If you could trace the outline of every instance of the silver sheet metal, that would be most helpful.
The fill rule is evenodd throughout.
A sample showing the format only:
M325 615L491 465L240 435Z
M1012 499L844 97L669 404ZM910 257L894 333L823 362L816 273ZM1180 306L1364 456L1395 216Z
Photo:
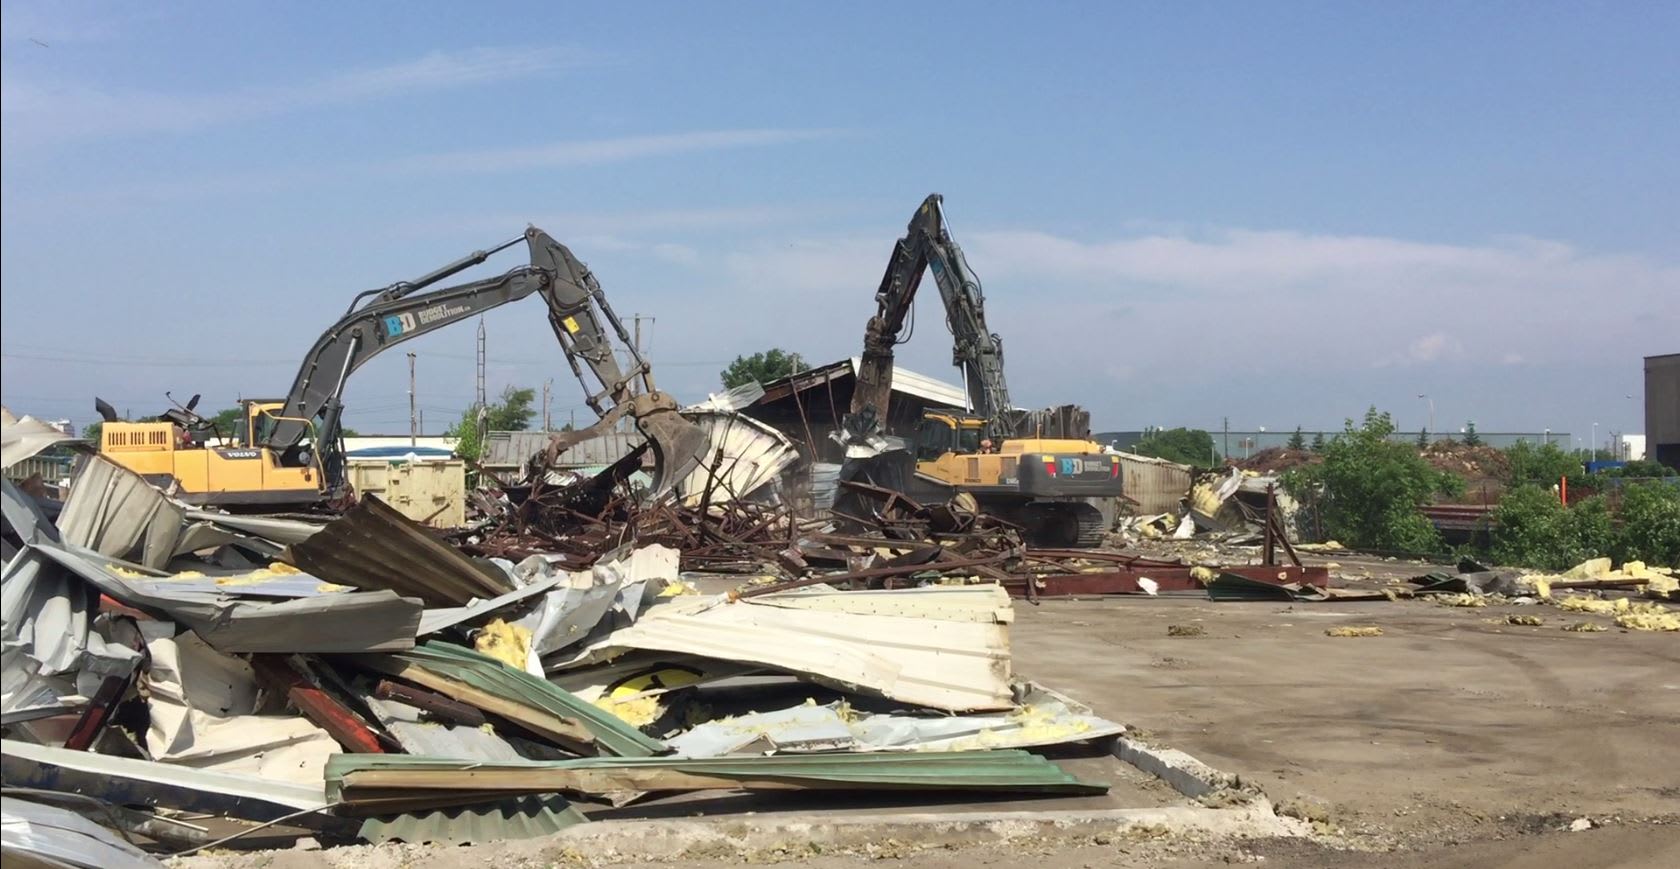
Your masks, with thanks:
M0 843L7 856L7 863L21 855L29 855L53 865L65 865L87 869L161 869L161 863L118 835L73 812L60 808L11 797L0 797Z
M233 775L180 766L6 740L0 744L0 767L8 784L54 790L76 791L121 805L154 805L183 810L210 812L259 821L275 819L300 810L320 808L328 805L324 786L307 786L272 781L246 775Z

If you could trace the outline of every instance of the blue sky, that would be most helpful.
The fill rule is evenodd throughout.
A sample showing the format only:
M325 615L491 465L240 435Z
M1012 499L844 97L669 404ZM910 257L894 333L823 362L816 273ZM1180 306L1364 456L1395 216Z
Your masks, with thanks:
M991 326L1004 337L1013 394L1023 406L1079 401L1105 430L1149 425L1330 427L1376 403L1415 429L1432 395L1439 429L1473 418L1482 430L1641 430L1641 355L1680 351L1680 6L1670 3L917 4L494 4L5 4L0 32L0 279L4 401L16 412L87 421L95 393L137 413L161 410L164 391L204 393L208 406L285 391L303 352L358 291L406 278L539 224L591 264L620 314L649 314L650 351L660 385L687 399L703 398L730 357L777 345L823 361L857 353L885 256L923 195L936 190L987 291ZM488 316L490 389L553 379L559 419L582 399L534 299ZM414 341L427 429L438 430L473 398L471 324ZM407 432L406 360L395 350L364 368L348 387L349 423L363 431ZM954 379L944 330L924 327L899 358L917 371ZM922 322L940 322L932 292Z

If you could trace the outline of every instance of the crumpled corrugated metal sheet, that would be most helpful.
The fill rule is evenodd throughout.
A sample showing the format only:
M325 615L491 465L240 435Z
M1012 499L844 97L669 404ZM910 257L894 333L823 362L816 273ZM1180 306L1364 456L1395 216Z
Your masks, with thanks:
M257 715L258 687L251 666L240 658L216 652L191 632L173 636L174 625L149 621L141 626L152 661L144 677L150 717L145 741L154 761L307 785L319 780L327 758L340 748L326 731L297 715Z
M667 741L678 756L701 757L774 752L783 753L842 749L852 751L963 751L1037 747L1119 736L1126 727L1095 715L1090 708L1035 683L1024 684L1018 707L1006 713L954 715L863 712L834 703L820 706L809 703L784 709L739 715L700 724Z
M411 649L423 606L418 599L402 597L391 591L340 593L277 603L232 601L220 596L180 592L164 595L143 593L113 571L109 560L85 548L41 542L25 547L70 570L116 600L188 626L219 651L232 653L253 652L299 652L338 653Z
M706 491L713 463L720 450L723 456L716 482L712 484L713 499L718 502L743 499L773 482L800 458L797 450L788 438L765 424L733 412L721 411L707 411L684 414L705 432L709 442L701 454L701 461L688 476L675 485L684 506L698 506Z
M148 761L32 744L17 740L6 740L0 744L5 782L10 785L74 791L123 805L151 805L190 811L214 812L251 820L272 820L293 812L327 806L323 782L306 786Z
M107 675L126 675L139 663L136 651L104 640L92 630L96 602L89 588L37 550L37 546L58 546L56 530L31 498L7 481L2 481L5 525L26 545L7 560L0 576L0 668L0 719L8 723L53 713L63 707L69 698L82 698L75 680L77 671L92 670L94 684Z
M61 538L66 542L82 546L106 556L134 561L159 570L173 557L182 533L186 507L170 500L137 474L100 456L93 456L84 460L74 477L57 524Z
M587 817L557 793L445 809L369 818L360 827L358 835L369 842L378 843L393 841L458 845L553 835L563 829L587 821Z
M493 598L515 589L511 578L493 565L476 561L433 536L427 529L375 498L369 497L307 540L291 545L291 561L298 567L325 580L362 589L390 589L408 597L417 597L430 606L463 606L476 598Z
M70 436L31 416L15 417L9 409L0 406L0 465L9 468L57 444L71 442L85 445L85 441Z
M234 515L199 509L189 509L185 512L188 519L230 529L280 544L295 544L307 539L325 527L327 523L259 516Z
M943 620L935 589L917 590L909 596L888 591L867 601L875 613L807 610L778 604L773 598L731 602L724 596L674 598L647 609L633 625L617 631L555 667L577 666L612 658L625 649L655 650L737 662L748 662L912 704L950 711L1003 710L1012 707L1009 679L1010 657L1006 625L964 616L962 620ZM953 605L978 605L996 613L994 602L960 589L949 597Z
M544 680L468 649L448 643L430 642L392 657L435 673L552 714L580 722L593 735L600 749L619 756L645 756L664 752L664 744L641 733L616 717Z
M1081 781L1042 757L1016 749L959 752L833 753L705 758L653 757L483 763L398 755L337 755L328 763L328 790L353 804L362 790L390 793L395 788L416 799L446 795L467 800L486 793L539 793L577 791L612 793L651 790L711 790L726 782L745 789L992 791L1007 793L1102 794L1108 785Z
M161 869L161 863L118 835L73 812L61 808L4 796L0 801L0 844L6 853L8 864L27 855L44 865L79 867L83 869Z
M561 468L580 468L608 466L622 459L647 439L637 432L612 432L608 431L585 439L569 447L558 455L552 467ZM535 455L547 449L552 433L541 431L493 431L487 433L479 464L487 469L505 470L521 469Z

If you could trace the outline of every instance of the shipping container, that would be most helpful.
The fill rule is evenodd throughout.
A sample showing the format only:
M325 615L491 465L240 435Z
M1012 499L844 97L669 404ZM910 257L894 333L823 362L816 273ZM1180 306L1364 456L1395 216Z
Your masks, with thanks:
M439 528L455 528L465 525L465 462L459 459L420 461L351 461L347 463L351 483L358 495L377 497L411 519Z

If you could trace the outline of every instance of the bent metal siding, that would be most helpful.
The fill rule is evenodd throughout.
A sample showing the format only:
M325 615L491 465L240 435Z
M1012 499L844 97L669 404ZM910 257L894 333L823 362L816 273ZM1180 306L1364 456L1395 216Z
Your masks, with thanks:
M1123 494L1138 504L1130 509L1141 515L1176 511L1182 498L1186 496L1191 486L1192 474L1190 467L1154 458L1127 453L1119 453L1124 483Z

